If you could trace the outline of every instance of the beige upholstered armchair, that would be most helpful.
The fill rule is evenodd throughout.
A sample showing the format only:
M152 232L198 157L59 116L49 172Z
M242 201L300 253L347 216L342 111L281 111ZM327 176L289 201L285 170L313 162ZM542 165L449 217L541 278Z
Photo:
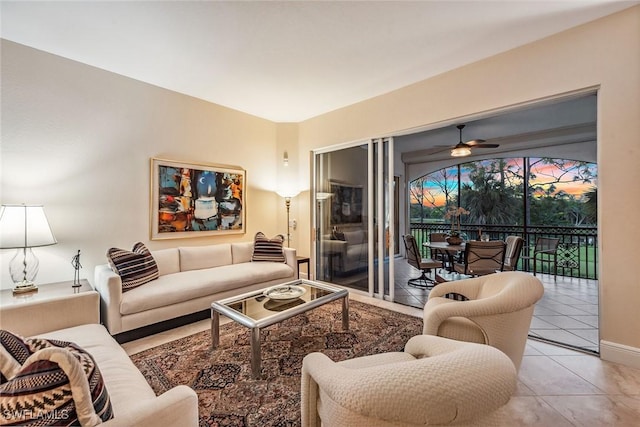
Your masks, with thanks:
M509 358L499 351L489 346L461 342L433 336L422 335L411 338L407 343L404 352L384 353L352 359L336 363L321 353L311 353L304 358L302 370L301 418L303 427L348 427L450 425L484 425L489 422L499 425L497 409L508 402L515 389L517 374Z
M535 304L543 295L544 290L541 282L530 274L517 272L504 272L468 279L443 283L432 289L424 309L424 334L433 335L464 341L486 344L497 348L509 356L518 371L521 362ZM448 294L461 294L469 300L460 301L445 297Z

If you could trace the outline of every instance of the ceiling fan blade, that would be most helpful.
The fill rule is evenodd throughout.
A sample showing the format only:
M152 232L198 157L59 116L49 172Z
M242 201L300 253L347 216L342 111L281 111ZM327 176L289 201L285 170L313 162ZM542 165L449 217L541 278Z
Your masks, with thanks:
M471 147L476 148L495 148L499 147L499 144L478 144Z
M465 144L472 147L482 143L487 142L483 139L473 139L475 140L471 140L464 143Z

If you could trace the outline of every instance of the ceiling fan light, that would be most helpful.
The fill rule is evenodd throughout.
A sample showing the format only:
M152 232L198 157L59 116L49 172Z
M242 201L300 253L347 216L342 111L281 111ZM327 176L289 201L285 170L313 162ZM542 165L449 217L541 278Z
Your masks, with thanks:
M471 154L471 152L470 148L463 146L461 147L456 147L451 150L451 156L456 157L462 157L467 156Z

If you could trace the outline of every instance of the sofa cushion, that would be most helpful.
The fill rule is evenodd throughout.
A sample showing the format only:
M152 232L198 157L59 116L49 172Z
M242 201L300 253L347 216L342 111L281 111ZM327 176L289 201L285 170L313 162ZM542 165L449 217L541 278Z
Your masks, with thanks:
M124 295L120 308L121 315L128 315L160 307L167 306L229 290L238 289L259 283L282 279L293 278L293 271L287 264L263 262L257 263L247 262L249 263L235 264L208 269L188 271L161 277L151 285L139 287ZM212 296L211 302L216 298Z
M65 425L96 425L113 418L111 403L100 371L91 355L80 347L70 342L50 340L28 337L25 341L30 350L35 350L26 360L17 374L10 380L0 386L0 411L5 417L8 413L11 424L42 426L47 425L60 425L61 420Z
M353 231L346 231L342 234L344 234L344 240L346 240L349 245L356 245L361 244L366 241L365 240L365 234L363 230L357 230Z
M231 245L227 243L213 245L192 247L179 247L180 259L180 267L181 271L185 271L205 269L232 264Z
M232 250L232 256L233 264L243 263L246 262L250 262L253 254L254 242L239 242L231 244Z
M123 293L128 291L158 278L158 267L152 255L143 243L139 242L133 246L132 251L116 248L110 248L107 252L107 258L111 268L121 277Z
M152 255L158 267L158 272L159 276L180 272L180 259L179 252L178 248L170 248L154 251L152 251Z
M286 262L283 250L284 236L282 235L277 235L271 239L268 239L261 231L255 234L254 242L254 246L253 250L252 261Z

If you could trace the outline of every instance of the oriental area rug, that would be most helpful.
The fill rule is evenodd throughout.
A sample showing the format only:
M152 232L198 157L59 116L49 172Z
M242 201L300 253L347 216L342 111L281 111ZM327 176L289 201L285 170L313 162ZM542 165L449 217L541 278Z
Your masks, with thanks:
M402 351L409 338L422 333L422 319L391 311L355 301L350 301L350 331L342 331L341 312L341 301L335 301L262 330L262 380L252 380L250 362L250 334L249 329L233 322L222 325L220 332L220 346L211 353L211 331L205 331L134 354L131 358L158 395L179 384L187 385L197 392L199 400L200 427L210 426L283 427L300 425L300 391L302 359L311 352L322 352L335 361L390 351Z

